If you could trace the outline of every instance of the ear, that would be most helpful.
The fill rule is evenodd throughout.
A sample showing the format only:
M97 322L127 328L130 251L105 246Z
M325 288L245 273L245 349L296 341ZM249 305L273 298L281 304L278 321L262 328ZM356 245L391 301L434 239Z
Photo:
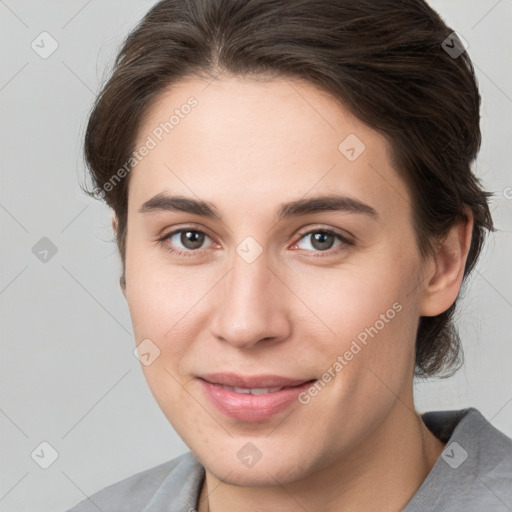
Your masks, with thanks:
M126 284L124 266L123 264L123 272L121 276L119 281L121 290L124 296L126 297ZM118 221L117 217L115 213L112 214L111 223L114 233L117 237Z
M123 272L123 273L119 280L120 286L122 292L126 299L126 283L124 271Z
M115 234L117 234L118 222L117 217L115 213L112 213L111 223L112 227L113 230Z
M456 221L442 241L438 244L435 254L431 257L429 273L433 274L425 288L420 309L420 316L436 316L447 310L456 300L463 280L465 266L472 238L473 223L473 215L469 210L465 216Z

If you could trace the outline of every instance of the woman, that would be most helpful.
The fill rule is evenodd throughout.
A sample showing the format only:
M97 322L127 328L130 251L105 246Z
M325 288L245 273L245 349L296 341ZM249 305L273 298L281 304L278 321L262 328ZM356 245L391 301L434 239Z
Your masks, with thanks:
M509 510L512 506L512 442L474 409L420 414L414 409L413 376L448 375L460 366L459 339L451 321L461 285L475 265L487 230L493 229L486 193L470 170L480 145L479 96L472 65L462 41L423 0L358 1L332 0L163 0L153 7L127 39L90 116L84 148L95 191L113 209L113 224L123 265L121 284L132 317L138 353L149 387L162 410L191 452L110 486L76 506L72 511L230 511Z

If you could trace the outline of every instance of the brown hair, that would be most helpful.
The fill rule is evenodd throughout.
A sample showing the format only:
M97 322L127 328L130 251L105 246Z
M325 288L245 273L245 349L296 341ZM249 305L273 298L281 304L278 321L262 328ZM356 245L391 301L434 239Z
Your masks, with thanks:
M485 231L494 229L487 202L490 194L482 190L470 167L478 152L481 140L479 117L480 98L471 61L452 31L423 0L227 0L162 0L154 6L128 36L117 56L112 74L93 105L86 131L84 153L95 187L89 194L100 195L114 211L118 219L117 242L124 265L129 175L112 186L106 186L118 169L130 162L142 117L162 92L174 83L190 77L208 78L223 73L245 77L286 77L305 81L327 92L340 101L359 119L386 136L390 143L395 164L408 186L411 194L418 245L422 255L427 255L452 224L469 209L474 217L472 241L465 269L465 277L473 269L484 241ZM415 376L451 376L463 364L460 340L453 323L454 304L438 317L421 317L417 334Z

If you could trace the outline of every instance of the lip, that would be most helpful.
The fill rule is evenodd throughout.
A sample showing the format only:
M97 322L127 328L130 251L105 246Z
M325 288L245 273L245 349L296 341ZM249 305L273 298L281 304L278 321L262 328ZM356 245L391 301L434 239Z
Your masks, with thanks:
M264 421L285 410L297 401L299 394L307 389L317 379L295 379L272 375L246 376L224 373L217 373L198 377L203 392L215 408L227 416L240 421L249 422ZM250 388L260 388L283 387L281 390L260 395L243 394L224 388L223 386Z
M297 385L314 380L314 378L305 379L303 378L290 378L268 374L251 376L243 375L239 375L232 373L213 373L201 375L198 377L210 383L235 387L254 388L287 387L297 386Z

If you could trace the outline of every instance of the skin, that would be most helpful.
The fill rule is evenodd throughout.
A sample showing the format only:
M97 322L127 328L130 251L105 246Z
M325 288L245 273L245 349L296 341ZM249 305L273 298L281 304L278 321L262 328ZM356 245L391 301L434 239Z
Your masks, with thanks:
M472 216L455 224L433 256L422 260L416 243L409 191L391 162L387 139L351 115L348 110L312 85L281 79L250 81L228 76L209 84L199 79L184 80L162 95L147 113L139 131L138 148L158 125L193 95L199 103L130 173L125 292L138 344L149 337L161 354L143 370L152 393L168 420L207 470L198 510L217 512L322 510L331 511L401 510L416 492L445 446L423 425L413 401L414 342L419 316L437 315L451 306L459 291L471 236ZM267 373L294 378L320 378L363 330L373 325L397 302L403 308L306 406L299 403L267 420L253 423L234 420L217 411L203 394L196 375L222 371L251 375ZM276 213L281 203L333 193L345 194L374 208L379 219L360 213L325 211L277 221ZM160 192L208 201L222 213L223 222L180 211L139 212L142 205ZM208 233L199 250L178 235L159 243L158 238L180 228L187 230L191 225ZM355 161L349 161L337 147L350 134L356 134L367 148ZM251 264L237 254L236 247L250 235L264 250ZM351 238L352 245L333 238L331 245L319 246L307 231L329 229ZM247 469L237 457L238 450L251 441L263 455L255 465ZM190 255L171 253L173 247Z

